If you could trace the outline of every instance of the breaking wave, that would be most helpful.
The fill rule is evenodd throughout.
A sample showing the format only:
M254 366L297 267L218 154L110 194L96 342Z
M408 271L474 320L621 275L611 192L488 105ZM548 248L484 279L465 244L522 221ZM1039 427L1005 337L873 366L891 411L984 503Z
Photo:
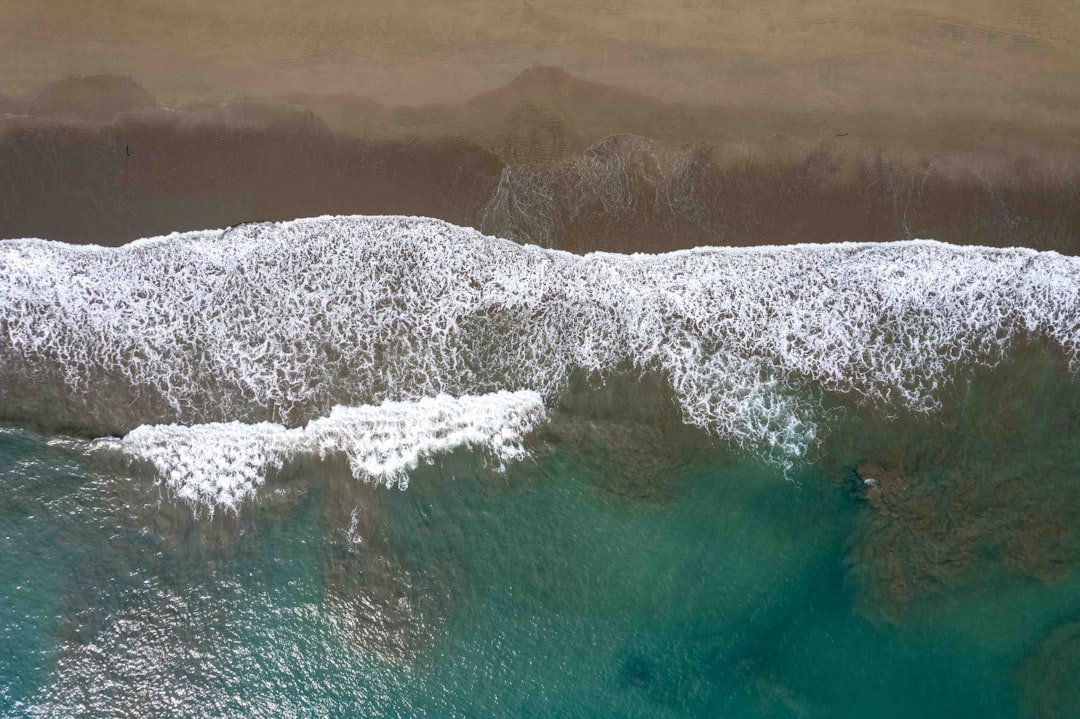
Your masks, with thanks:
M193 425L143 425L118 440L99 440L98 448L118 450L132 459L149 462L163 481L181 498L213 507L220 505L233 508L257 490L270 471L280 471L287 463L305 455L322 459L335 455L346 457L352 476L366 481L405 488L409 472L421 462L460 447L484 450L496 460L499 467L524 455L523 438L547 418L542 398L535 392L523 391L515 393L502 392L484 396L454 398L444 395L415 402L385 402L379 406L335 407L327 417L316 419L297 429L267 422L252 424L237 422Z
M1031 250L957 247L931 241L690 250L661 255L573 254L520 245L431 219L396 217L325 217L144 239L122 248L79 247L38 240L0 242L0 419L63 425L98 434L123 434L144 423L275 422L284 426L254 425L272 443L298 441L314 430L288 430L340 406L530 389L552 403L577 371L603 377L621 367L662 374L670 384L685 421L745 447L792 459L813 445L823 418L812 398L823 390L917 411L933 411L960 368L998 363L1020 336L1037 337L1059 348L1075 370L1080 360L1080 259ZM201 443L179 428L142 431L189 436L192 453Z

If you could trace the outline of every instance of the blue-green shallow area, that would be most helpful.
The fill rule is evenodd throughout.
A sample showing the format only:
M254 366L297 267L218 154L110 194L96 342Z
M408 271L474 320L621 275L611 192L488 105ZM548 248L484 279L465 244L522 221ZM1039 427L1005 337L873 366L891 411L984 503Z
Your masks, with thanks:
M877 611L851 562L869 506L849 479L809 467L788 482L772 469L750 461L719 460L676 475L663 493L648 499L621 496L569 451L551 450L501 476L486 471L480 458L462 453L416 472L407 491L358 489L331 468L312 478L290 480L304 489L285 503L246 506L239 516L192 517L151 484L30 433L0 432L0 716L147 716L958 717L1072 716L1067 690L1041 700L1030 693L1048 676L1065 685L1077 671L1080 581L1075 570L1049 582L992 571L901 614Z

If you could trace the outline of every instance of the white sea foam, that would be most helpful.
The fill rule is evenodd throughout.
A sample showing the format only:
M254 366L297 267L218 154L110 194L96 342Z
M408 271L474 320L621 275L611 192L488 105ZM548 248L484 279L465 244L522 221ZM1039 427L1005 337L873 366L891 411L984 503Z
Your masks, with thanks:
M8 417L59 410L34 406L15 388L47 380L46 369L62 372L54 403L113 413L112 422L127 429L141 423L273 420L296 426L336 405L526 389L554 399L575 370L606 372L625 364L668 376L686 421L744 445L796 457L814 442L820 417L805 399L808 384L918 411L932 411L959 367L997 362L1021 333L1058 345L1074 368L1080 363L1080 260L1048 252L951 246L931 241L748 248L710 248L659 255L570 254L511 243L431 219L394 217L325 217L147 239L119 249L71 246L32 239L0 242L0 385L9 393L3 410Z
M98 448L118 449L131 458L150 462L158 475L181 498L213 507L221 505L234 508L261 485L269 473L302 456L325 458L336 454L346 458L354 478L405 488L409 472L421 462L463 446L486 451L501 466L526 454L522 443L526 435L547 418L542 398L533 391L453 398L446 395L410 402L385 402L378 406L335 407L327 417L316 419L297 429L267 422L248 424L238 422L192 425L143 425L118 440L98 440Z

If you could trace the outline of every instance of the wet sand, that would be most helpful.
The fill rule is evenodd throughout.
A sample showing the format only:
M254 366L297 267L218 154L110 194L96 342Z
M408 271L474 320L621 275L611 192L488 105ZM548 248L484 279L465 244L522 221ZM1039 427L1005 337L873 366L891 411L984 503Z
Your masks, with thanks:
M129 76L99 75L62 79L5 101L8 114L0 119L0 237L32 236L113 245L154 234L325 214L411 214L431 216L525 242L571 250L657 251L713 244L734 245L931 238L960 243L1019 245L1073 252L1080 235L1080 126L1068 111L1014 116L957 105L954 112L891 112L873 104L834 108L800 102L696 105L662 100L628 88L588 81L557 67L531 66L502 86L454 103L399 107L351 94L292 93L278 97L242 97L223 102L205 99L170 108Z
M254 128L225 125L189 125L174 121L133 119L99 125L17 120L9 122L0 141L0 162L5 168L0 185L0 237L36 236L69 242L119 245L140 237L192 229L222 228L240 223L289 219L326 214L395 214L432 216L462 225L472 224L498 180L500 164L495 157L473 146L449 144L376 143L335 135L316 126L290 125Z
M788 157L757 158L743 149L699 144L679 146L637 136L608 136L582 152L544 163L515 164L467 139L372 141L331 131L312 114L279 112L266 121L257 107L160 115L151 114L101 123L9 116L0 131L0 237L39 237L70 242L112 245L170 232L327 214L397 214L430 216L516 240L576 251L662 251L696 246L892 240L922 237L957 243L1006 246L1021 245L1076 254L1080 247L1080 148L1021 145L929 153L919 161L898 161L867 145L857 153L833 144Z

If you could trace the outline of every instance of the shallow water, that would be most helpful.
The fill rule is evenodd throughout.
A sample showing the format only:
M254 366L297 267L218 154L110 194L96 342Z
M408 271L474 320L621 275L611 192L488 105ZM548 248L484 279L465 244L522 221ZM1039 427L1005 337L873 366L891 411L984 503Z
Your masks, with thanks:
M1080 577L1074 568L1080 449L1075 441L1080 389L1047 353L1033 349L997 370L973 374L960 390L964 400L937 416L884 419L874 410L849 406L817 458L786 480L777 469L715 444L710 451L653 467L654 494L642 494L640 476L620 483L619 445L598 443L605 421L591 421L595 433L575 444L558 433L569 418L556 415L551 438L534 446L533 458L494 473L481 454L459 451L411 472L408 490L373 487L352 478L342 463L318 463L278 477L235 514L191 509L148 477L74 444L16 430L0 433L2 500L0 704L4 716L221 716L387 716L1062 717L1074 715L1080 651ZM859 475L877 461L904 481L867 488ZM956 567L946 572L920 548L934 544ZM1055 563L1022 547L1049 538ZM1060 524L1063 535L1024 529L1038 519ZM898 593L892 572L903 570L908 586ZM1001 500L999 487L1024 487Z

